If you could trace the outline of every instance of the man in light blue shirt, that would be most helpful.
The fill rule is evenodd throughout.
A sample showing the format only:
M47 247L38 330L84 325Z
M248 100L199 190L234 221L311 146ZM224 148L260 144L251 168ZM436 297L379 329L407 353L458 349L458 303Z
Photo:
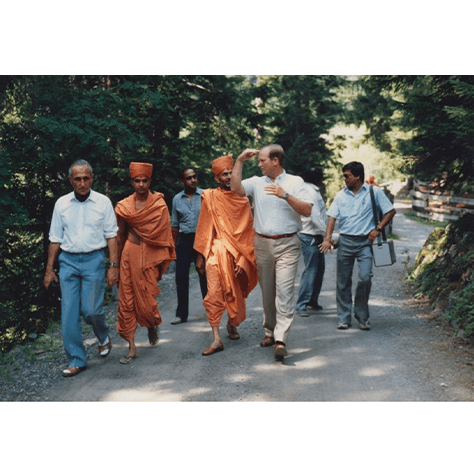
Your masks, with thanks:
M58 282L53 266L58 254L60 264L59 279L61 291L61 314L63 341L70 365L61 373L66 377L74 376L87 368L87 355L82 339L82 329L80 315L82 314L86 323L91 325L99 343L99 357L106 357L110 353L112 345L103 307L105 284L105 248L109 249L110 265L107 274L107 280L110 287L118 282L117 239L117 226L115 213L109 198L90 189L94 178L91 165L86 160L76 160L69 170L69 179L74 191L58 199L54 208L49 237L50 242L44 282L47 289L53 281Z
M337 283L336 290L338 321L338 329L348 329L351 325L352 305L354 309L354 317L359 323L359 328L363 330L370 330L368 302L371 288L373 254L372 253L372 243L382 230L392 219L396 212L392 204L379 187L373 187L376 203L382 212L384 218L379 222L375 222L369 187L365 180L363 163L355 162L350 162L343 167L343 175L345 186L336 196L327 213L329 217L324 241L320 246L320 250L325 253L332 249L331 239L336 220L339 219L339 239L337 247ZM353 265L356 259L359 267L359 276L353 306L351 293Z
M263 348L275 345L275 359L282 360L287 354L287 342L295 311L295 297L294 286L300 253L300 243L297 233L302 227L301 216L309 216L311 212L310 198L300 177L287 174L283 167L285 158L284 150L279 144L264 146L261 150L247 149L237 158L231 177L231 189L242 197L247 195L252 196L255 210L254 219L255 237L254 242L259 282L261 287L264 311L264 322L265 338L259 343ZM243 162L258 154L258 165L264 176L259 177L255 176L242 181Z
M202 189L197 186L198 182L194 169L188 167L183 169L181 182L185 189L173 197L172 205L171 220L172 233L176 248L176 265L175 278L177 290L177 302L176 317L170 323L174 325L187 322L189 309L189 274L191 263L196 264L197 253L194 249L195 234L201 207L201 199ZM198 273L202 297L204 299L207 293L207 281L205 273Z

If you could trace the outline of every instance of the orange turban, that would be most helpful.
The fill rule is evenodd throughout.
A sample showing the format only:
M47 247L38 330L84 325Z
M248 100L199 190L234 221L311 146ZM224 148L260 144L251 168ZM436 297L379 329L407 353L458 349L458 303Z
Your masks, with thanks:
M216 176L220 175L225 169L233 169L233 161L232 157L228 156L224 156L216 159L212 162L212 169L215 175Z
M132 179L138 176L139 176L143 175L149 177L147 178L151 178L152 174L153 166L152 164L135 162L131 162L129 167L130 175Z

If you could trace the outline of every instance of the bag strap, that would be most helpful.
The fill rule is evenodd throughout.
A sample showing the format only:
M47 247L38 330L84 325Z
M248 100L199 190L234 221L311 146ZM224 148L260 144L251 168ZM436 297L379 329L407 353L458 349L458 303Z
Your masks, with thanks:
M382 219L377 217L377 208L374 195L373 186L369 184L369 188L372 204L373 214L374 218L374 222L377 226L377 222ZM385 232L384 228L383 230L382 228L381 232L377 238L379 245L381 245L381 240L385 241L387 240Z

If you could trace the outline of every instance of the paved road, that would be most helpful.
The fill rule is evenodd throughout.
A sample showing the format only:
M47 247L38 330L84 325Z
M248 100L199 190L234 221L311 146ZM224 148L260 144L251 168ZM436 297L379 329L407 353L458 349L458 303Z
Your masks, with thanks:
M273 348L260 348L259 343L263 335L261 294L258 286L247 300L248 318L241 326L241 340L232 341L224 337L225 351L208 357L201 356L201 352L211 341L211 331L199 296L197 277L192 294L192 306L189 323L171 327L176 303L173 291L158 301L164 321L159 344L155 347L149 347L145 328L138 329L139 358L128 366L119 365L119 358L126 353L126 344L116 335L112 352L106 360L91 359L87 371L71 379L64 379L45 396L50 400L151 401L412 401L473 400L473 393L459 382L444 359L439 345L443 342L443 335L420 314L418 305L405 295L402 284L405 273L404 261L413 260L432 229L410 221L403 216L404 204L397 203L398 211L394 221L394 232L401 238L396 243L397 263L390 267L374 269L373 289L370 302L372 330L367 332L354 327L346 331L337 330L335 291L335 254L327 256L326 272L320 303L325 309L306 318L295 317L288 344L289 354L283 363L274 361Z

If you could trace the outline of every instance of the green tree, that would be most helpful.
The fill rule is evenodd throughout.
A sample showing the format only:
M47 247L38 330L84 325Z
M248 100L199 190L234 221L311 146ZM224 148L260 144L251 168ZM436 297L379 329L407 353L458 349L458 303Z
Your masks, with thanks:
M285 167L289 172L300 174L311 165L320 165L324 167L335 164L337 156L335 149L328 140L328 134L331 128L342 118L343 106L339 98L340 90L345 83L345 78L338 76L330 76L319 75L315 76L258 76L258 95L262 102L260 108L263 115L263 121L260 133L264 142L271 141L282 145L287 156L287 163Z
M362 76L356 85L358 93L350 116L353 122L359 124L364 123L369 131L369 136L379 149L405 158L402 171L412 174L422 179L433 181L440 190L452 190L458 193L472 190L474 135L474 76Z

